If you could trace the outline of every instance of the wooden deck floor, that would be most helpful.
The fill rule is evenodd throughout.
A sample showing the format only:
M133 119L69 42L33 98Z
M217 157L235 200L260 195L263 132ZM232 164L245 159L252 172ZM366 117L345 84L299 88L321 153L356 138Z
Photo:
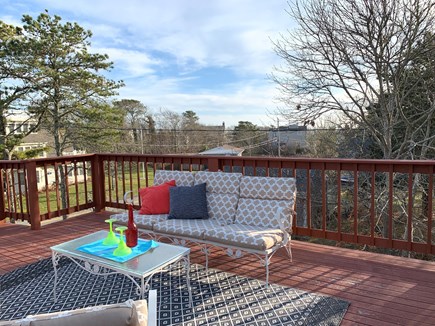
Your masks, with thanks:
M324 246L297 241L293 241L293 263L290 263L284 252L273 256L271 267L271 282L297 288L335 296L347 300L351 303L342 325L435 325L435 263L339 248ZM4 224L0 226L0 275L32 262L51 256L49 246L108 227L104 221L110 212L85 214L64 221L43 225L41 230L31 231L29 226ZM210 267L251 277L264 279L264 268L260 268L259 262L255 257L245 256L240 260L233 259L217 251L211 256ZM204 263L204 257L198 248L192 247L191 262Z

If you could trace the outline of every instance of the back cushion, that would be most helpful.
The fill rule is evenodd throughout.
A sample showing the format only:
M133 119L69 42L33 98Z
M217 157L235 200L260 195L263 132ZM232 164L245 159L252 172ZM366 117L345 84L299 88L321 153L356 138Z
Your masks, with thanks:
M229 224L233 223L235 216L237 208L239 197L234 194L225 194L211 193L207 193L207 204L209 216L210 219L215 219L221 221L221 225Z
M154 185L158 185L162 184L171 180L175 180L176 182L176 186L193 186L194 184L194 176L191 172L185 171L174 171L160 170L156 170L155 172L154 181Z
M295 199L296 189L296 182L295 178L266 177L243 176L241 180L240 189L240 197L243 198L271 199L280 200L289 200L294 203Z
M283 208L280 218L285 218L284 227L290 230L292 221L292 212L295 203L296 189L296 178L261 177L249 176L243 176L241 180L240 189L240 197L236 217L236 223L264 227L280 228L279 222L276 218L277 208Z
M215 172L211 172L201 171L196 173L195 178L195 184L206 183L207 185L207 192L211 193L230 194L234 194L238 195L240 187L240 180L243 174L239 173L233 173Z
M201 171L195 174L195 184L206 183L207 185L207 202L209 218L219 220L223 224L229 224L234 222L235 215L237 208L239 196L240 182L242 175L241 173L208 172L204 171Z
M270 228L275 228L279 229L280 225L276 215L278 208L283 208L280 218L285 218L284 226L287 230L291 228L292 218L289 201L283 200L254 199L248 198L241 198L240 197L236 214L236 223L261 227Z

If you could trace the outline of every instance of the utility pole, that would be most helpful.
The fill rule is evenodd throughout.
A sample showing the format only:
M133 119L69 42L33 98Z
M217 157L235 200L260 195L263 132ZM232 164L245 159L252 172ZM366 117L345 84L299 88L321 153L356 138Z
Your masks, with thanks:
M279 118L277 118L277 133L278 149L278 157L282 156L281 155L280 150L281 143L280 134L279 122Z
M143 131L143 127L142 125L140 130L141 142L141 154L144 154L144 144ZM143 161L142 163L142 170L144 172L142 172L145 179L146 174L145 173L145 165Z
M222 125L222 144L223 146L226 142L226 138L225 131L226 127L225 126L225 122L223 122Z

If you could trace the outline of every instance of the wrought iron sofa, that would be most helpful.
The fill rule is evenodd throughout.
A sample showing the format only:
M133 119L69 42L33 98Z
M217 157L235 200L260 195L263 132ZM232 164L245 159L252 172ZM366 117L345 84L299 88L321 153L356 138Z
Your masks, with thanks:
M240 173L208 172L204 171L194 172L157 170L155 174L154 185L160 185L171 180L175 180L177 186L191 186L206 183L206 196L209 219L168 219L168 214L156 215L141 215L135 212L135 221L141 232L148 233L157 239L164 237L177 244L186 245L193 243L200 245L205 255L205 264L208 268L208 257L212 248L224 250L230 257L241 258L245 252L256 255L266 269L266 284L268 284L270 259L278 249L284 247L291 260L291 231L296 191L296 183L294 178L288 178L244 176ZM120 224L127 224L127 213L119 213L111 216Z
M155 326L157 315L157 290L150 290L148 296L148 302L145 300L138 300L136 301L130 300L124 303L94 306L80 309L35 315L30 315L23 319L10 321L0 321L0 326L57 326L61 325L70 326L80 326L84 325L103 326L109 325L116 326L123 326L127 325L134 326Z

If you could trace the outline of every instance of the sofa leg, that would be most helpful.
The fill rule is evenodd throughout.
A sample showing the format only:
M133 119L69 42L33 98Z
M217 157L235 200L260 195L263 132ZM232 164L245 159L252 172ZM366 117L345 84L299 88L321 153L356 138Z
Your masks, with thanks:
M292 254L290 241L285 247L286 250L289 258L290 260L291 263L292 261Z
M269 286L269 267L270 259L268 255L266 253L264 261L263 259L262 262L262 264L265 266L266 270L266 288L270 287Z
M208 270L208 260L209 252L210 252L208 248L207 249L207 245L204 245L201 249L201 250L205 255L205 266L207 272Z

